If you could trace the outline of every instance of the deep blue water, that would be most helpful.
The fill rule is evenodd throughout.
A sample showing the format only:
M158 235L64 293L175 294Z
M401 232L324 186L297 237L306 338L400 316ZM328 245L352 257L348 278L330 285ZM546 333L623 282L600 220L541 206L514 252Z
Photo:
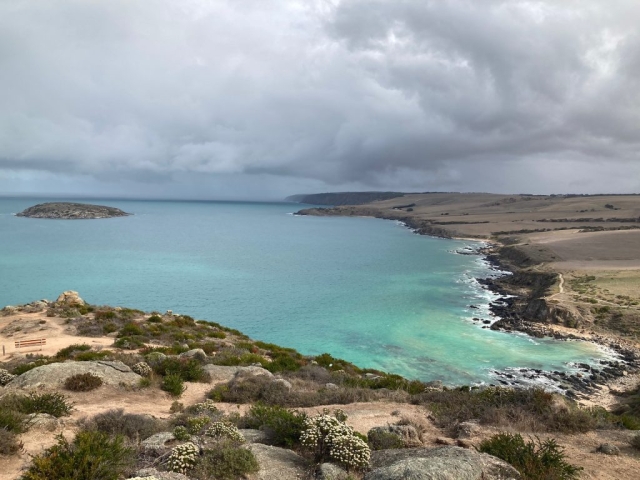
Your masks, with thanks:
M290 215L302 206L283 203L203 202L87 200L121 208L135 216L97 220L45 220L16 217L12 214L45 199L0 199L0 304L20 304L43 298L54 299L63 290L77 290L87 302L162 311L168 309L236 328L256 339L293 347L308 355L327 352L365 367L377 368L424 380L440 379L448 383L491 382L490 370L517 367L565 370L569 361L588 361L603 354L596 346L587 343L541 340L482 329L469 320L473 315L489 319L486 305L490 297L472 278L489 274L488 268L478 257L453 254L453 250L472 243L418 236L394 222L365 218L305 217ZM483 305L480 310L469 310L469 304Z

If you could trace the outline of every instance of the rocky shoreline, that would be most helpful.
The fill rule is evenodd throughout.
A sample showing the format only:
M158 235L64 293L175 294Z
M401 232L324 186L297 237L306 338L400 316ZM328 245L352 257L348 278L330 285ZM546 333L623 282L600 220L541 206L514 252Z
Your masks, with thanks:
M21 212L15 215L21 217L44 219L95 219L121 217L132 215L114 207L68 202L47 202L49 203L38 204L28 208Z
M640 373L640 352L636 347L621 339L570 328L559 330L557 320L569 326L574 322L569 312L559 307L548 305L543 296L557 281L554 273L525 271L523 267L529 266L528 259L512 248L491 242L485 248L459 250L454 253L466 255L480 255L494 270L507 273L503 275L476 279L483 287L500 296L497 300L490 303L490 311L496 320L473 319L484 324L483 328L508 332L520 332L536 338L551 337L559 340L592 342L609 350L614 358L600 360L599 365L575 364L575 373L522 368L516 368L493 372L496 379L495 385L522 387L544 384L574 400L588 400L619 379L628 375ZM445 229L407 215L386 215L377 210L361 207L353 208L336 207L332 208L312 208L299 211L297 215L328 216L365 216L398 221L417 234L449 239L457 239ZM487 242L486 239L467 239Z

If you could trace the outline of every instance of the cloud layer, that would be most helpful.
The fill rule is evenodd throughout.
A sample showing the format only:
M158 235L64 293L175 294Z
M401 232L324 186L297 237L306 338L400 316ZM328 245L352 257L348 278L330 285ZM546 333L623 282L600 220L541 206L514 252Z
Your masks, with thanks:
M640 35L637 27L640 5L637 1L411 0L144 0L49 0L45 2L17 1L0 3L0 189L15 191L61 179L60 186L76 179L118 195L125 186L149 193L165 191L172 196L216 196L215 192L243 191L274 197L304 189L376 188L556 192L640 191Z

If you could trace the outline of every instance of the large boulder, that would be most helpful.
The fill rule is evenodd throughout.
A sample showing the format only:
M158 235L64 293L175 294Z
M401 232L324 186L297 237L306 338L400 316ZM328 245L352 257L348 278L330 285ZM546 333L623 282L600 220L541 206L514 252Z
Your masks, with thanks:
M202 367L211 376L211 383L226 383L237 377L258 376L264 376L272 378L273 374L264 368L256 366L231 366L211 365L209 364Z
M419 448L373 451L371 457L372 471L365 475L364 480L516 480L521 478L520 474L510 465L495 457L482 453L457 447L448 446L430 449Z
M56 302L61 305L66 305L70 306L79 305L85 305L84 300L79 296L78 292L74 291L65 291L59 296Z
M61 363L54 363L34 368L20 375L7 384L5 388L17 388L62 387L67 378L74 375L90 373L100 377L104 384L115 386L136 386L142 377L134 372L126 365L119 361L88 361L84 362L74 361L69 361Z
M207 358L207 356L204 350L199 348L195 349L192 349L182 353L178 356L181 358L193 358L201 362L205 362Z
M254 454L261 469L252 477L256 480L278 480L302 478L307 478L310 470L310 465L306 460L294 452L283 448L254 443L246 447Z

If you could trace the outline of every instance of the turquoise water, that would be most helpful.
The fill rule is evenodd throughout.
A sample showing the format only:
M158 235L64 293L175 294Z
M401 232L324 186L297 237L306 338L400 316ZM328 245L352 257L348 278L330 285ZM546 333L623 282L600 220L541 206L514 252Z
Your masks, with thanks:
M534 339L482 329L470 321L471 316L486 318L489 295L472 278L490 273L479 257L453 254L452 251L471 243L418 236L397 223L368 218L302 217L291 215L300 205L277 203L110 201L99 202L136 214L130 217L99 220L46 220L19 218L11 215L44 199L0 199L0 304L26 303L40 298L54 298L63 290L77 290L87 302L163 311L167 309L237 328L253 338L295 348L306 354L330 353L365 367L377 368L424 380L440 379L449 384L493 381L489 370L519 367L566 371L569 361L585 362L604 355L593 344ZM481 310L469 310L469 304L482 305Z

